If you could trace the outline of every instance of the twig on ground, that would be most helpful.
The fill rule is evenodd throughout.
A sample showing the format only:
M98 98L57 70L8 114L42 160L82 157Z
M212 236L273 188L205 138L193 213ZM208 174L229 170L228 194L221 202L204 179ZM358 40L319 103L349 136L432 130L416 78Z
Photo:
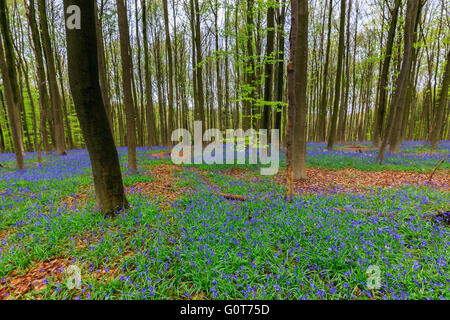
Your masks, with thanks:
M435 173L439 168L445 161L445 158L443 158L434 169L429 178L429 182L431 182L432 178Z

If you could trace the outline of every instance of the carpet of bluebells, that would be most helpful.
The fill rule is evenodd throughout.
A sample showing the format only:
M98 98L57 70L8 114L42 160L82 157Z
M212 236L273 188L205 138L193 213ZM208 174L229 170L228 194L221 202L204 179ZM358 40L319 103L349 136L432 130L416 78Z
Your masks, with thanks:
M138 149L139 175L131 175L126 166L126 149L119 148L124 180L129 189L128 197L131 207L114 218L107 218L95 212L95 200L91 197L75 206L67 205L63 200L75 196L92 185L91 171L87 152L83 150L69 151L67 156L45 155L43 166L36 165L36 154L26 154L27 168L22 172L15 172L13 154L0 154L0 185L0 288L8 288L1 298L41 299L450 299L450 230L448 218L443 213L450 211L450 196L448 192L424 186L405 186L398 188L372 190L363 194L343 194L323 193L297 197L290 204L284 200L284 187L267 177L252 181L221 174L220 167L201 165L203 173L190 166L183 167L177 175L177 186L184 190L168 209L160 207L158 200L133 188L134 183L152 181L152 169L170 161L150 156L165 150L159 147L151 149ZM309 144L307 154L308 166L329 169L354 168L365 171L400 170L418 172L430 172L442 158L447 158L440 169L450 170L450 141L445 141L435 152L422 142L405 142L398 154L387 154L382 166L376 162L376 152L327 151L324 144ZM15 277L26 275L37 263L57 259L65 261L82 269L82 287L70 289L66 286L68 275L62 266L59 275L50 275L39 288L18 297L11 286ZM370 287L371 274L366 273L371 265L380 269L380 285L377 290ZM217 195L217 187L223 192L247 195L251 201L231 201Z

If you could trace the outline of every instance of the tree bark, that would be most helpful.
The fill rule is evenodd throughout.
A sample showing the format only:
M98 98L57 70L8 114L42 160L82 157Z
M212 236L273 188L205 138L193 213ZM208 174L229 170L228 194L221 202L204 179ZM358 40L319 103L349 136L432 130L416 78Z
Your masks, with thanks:
M173 91L174 93L173 80L173 63L172 48L170 36L168 16L168 9L167 0L163 0L164 17L164 21L166 38L167 58L168 62L168 80L169 86L168 91L168 115L167 128L168 142L168 146L169 152L171 152L172 146L171 136L172 132L173 122L173 112L174 96Z
M278 103L278 106L275 118L275 129L281 130L283 110L280 106L283 101L284 83L284 75L285 69L284 65L285 53L285 41L284 30L285 22L286 6L283 0L281 0L281 5L278 24L278 62L277 67L278 69L276 89L276 99Z
M337 63L336 77L335 88L334 103L332 115L331 124L328 141L327 147L329 150L333 148L336 136L336 132L337 120L339 109L341 88L342 72L342 63L344 51L344 38L345 30L346 8L346 0L341 0L340 24L339 35L339 43Z
M321 99L320 112L318 120L319 122L318 129L319 127L319 136L320 141L326 141L326 128L327 106L327 86L328 82L329 62L330 57L331 37L331 23L333 7L333 0L330 0L329 7L328 26L328 30L326 52L325 63L322 81L322 92Z
M295 112L294 135L295 138L293 144L293 178L296 180L307 178L306 169L306 156L307 134L307 125L306 121L308 109L307 102L308 68L308 0L298 0L298 14L296 46L294 59L295 67L294 76L295 74Z
M433 129L431 135L431 144L433 148L437 148L441 139L444 116L445 109L447 104L448 90L450 79L450 49L447 54L445 71L444 72L441 89L438 108L436 112L435 119L433 126Z
M253 106L255 98L255 89L256 91L255 82L256 79L255 74L255 64L253 54L253 15L254 0L247 0L247 9L246 18L247 22L246 27L246 45L247 49L246 66L246 79L248 90L244 106L245 106L243 116L243 129L247 130L253 127Z
M148 45L147 17L147 8L146 4L147 0L142 0L143 16L144 57L145 79L146 110L147 124L147 146L150 148L156 145L156 135L155 120L153 100L152 83L152 77L150 69L150 61Z
M203 76L202 67L200 64L202 61L202 48L201 43L200 20L201 18L199 5L198 0L194 0L194 6L192 9L195 13L194 29L195 31L195 43L196 61L196 65L193 67L196 69L197 87L197 102L198 110L196 113L196 121L202 121L203 125L203 128L207 128L205 115L204 100Z
M2 76L5 93L6 98L9 122L13 139L14 152L15 152L17 168L19 171L24 169L23 148L21 133L18 127L18 123L20 122L19 103L19 90L17 82L16 65L16 60L9 26L8 9L4 0L0 0L0 32L1 36L0 43L0 69Z
M119 159L104 105L99 81L98 66L98 52L95 25L96 18L93 1L71 0L64 0L65 11L70 4L80 6L82 26L79 30L66 28L68 68L70 84L79 121L90 157L92 168L95 188L97 205L104 214L115 214L127 206L127 200L125 196L120 167Z
M40 20L41 35L47 70L47 74L50 91L51 105L53 114L54 130L55 134L54 136L57 153L60 155L66 155L65 149L66 149L65 139L64 126L61 108L61 100L56 77L55 62L50 38L47 18L46 5L46 0L38 0L39 22Z
M376 147L380 143L386 110L387 98L387 89L389 70L393 47L393 44L395 36L399 9L401 4L401 0L396 0L394 8L392 12L390 25L389 27L386 46L386 50L384 59L380 78L379 91L378 105L376 108L377 115L376 117L374 135L373 143Z
M287 158L286 162L287 166L286 179L286 201L292 201L293 197L293 147L296 104L295 83L295 65L296 43L298 35L298 14L299 0L291 0L291 27L289 40L290 44L290 51L287 69L288 81L288 119L286 141Z
M49 99L49 95L46 83L46 76L41 43L36 19L35 4L35 0L31 0L27 6L27 1L25 1L27 19L30 28L31 38L30 42L34 52L36 67L36 71L38 83L39 97L40 130L41 140L43 144L44 152L49 153L51 149L50 144L48 139L47 124L49 120L48 111Z
M127 11L125 5L124 0L117 0L117 8L119 28L122 66L122 81L124 100L126 115L127 136L128 158L128 165L130 169L136 173L138 173L136 153L136 134L135 113L133 105L132 88L132 63L130 49L129 28L128 24Z
M265 59L266 59L264 77L265 77L264 94L264 103L262 124L262 128L267 129L271 129L271 117L270 117L272 109L271 105L273 93L273 58L275 29L274 21L274 17L275 9L270 3L267 12L267 37Z
M114 135L112 120L112 113L110 101L110 90L107 76L106 75L106 64L105 51L103 39L102 14L103 12L104 0L101 1L100 13L98 10L97 1L94 1L95 7L96 26L98 55L99 74L100 82L100 86L105 107L112 134Z
M408 0L405 22L404 41L404 49L401 70L396 84L396 88L392 102L390 121L387 126L378 155L377 160L381 163L384 157L385 150L389 140L390 142L390 151L397 152L401 141L400 140L402 126L401 122L403 118L403 111L405 107L407 91L409 83L409 77L411 69L414 33L414 32L418 15L420 0Z

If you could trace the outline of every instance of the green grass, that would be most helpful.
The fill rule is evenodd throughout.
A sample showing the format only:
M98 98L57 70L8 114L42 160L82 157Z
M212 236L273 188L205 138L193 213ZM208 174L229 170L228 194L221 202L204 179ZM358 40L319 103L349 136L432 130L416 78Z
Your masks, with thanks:
M8 170L0 181L0 288L12 278L24 275L43 261L61 261L81 267L82 289L69 290L66 285L69 275L65 273L48 275L46 287L40 291L32 291L23 296L14 296L14 290L7 291L11 298L32 299L231 299L403 299L449 299L450 260L447 249L450 244L450 228L434 216L450 207L450 193L429 188L413 186L384 190L375 189L363 195L349 194L322 194L297 197L289 204L284 199L284 188L267 177L260 177L250 170L247 177L231 177L219 172L215 166L207 167L205 172L196 172L185 166L176 176L175 189L188 188L170 209L159 207L156 199L137 192L128 196L131 207L114 218L107 218L97 213L94 199L80 202L75 208L62 205L64 199L78 194L92 183L85 154L66 159L46 155L46 165L31 172L10 177ZM125 185L131 186L139 182L152 182L154 178L145 171L169 162L148 157L146 153L140 151L139 162L140 175L131 175L123 168ZM382 289L369 290L367 270L370 265L380 266ZM216 191L252 197L250 201L228 201L216 195ZM126 156L121 152L121 162L125 164Z

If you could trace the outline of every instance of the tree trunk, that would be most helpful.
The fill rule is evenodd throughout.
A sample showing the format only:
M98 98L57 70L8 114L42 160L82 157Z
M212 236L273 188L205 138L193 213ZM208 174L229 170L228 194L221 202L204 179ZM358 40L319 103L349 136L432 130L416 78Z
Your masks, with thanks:
M299 0L291 0L291 27L289 40L290 44L290 51L287 69L288 81L288 99L289 103L288 110L288 118L286 144L287 156L286 165L287 163L286 182L286 201L292 201L293 197L293 148L295 116L296 101L295 84L295 58L298 33L298 14Z
M344 86L342 86L342 91L343 95L342 104L340 110L338 128L337 134L337 138L339 142L345 142L345 127L347 116L349 93L350 76L349 67L350 45L350 31L352 0L349 0L349 6L347 12L347 28L346 32L345 59L345 93L344 90ZM343 74L343 80L344 78L344 72Z
M28 7L26 0L25 3L28 23L30 28L31 38L30 42L34 53L36 66L36 70L39 94L39 103L40 125L40 130L41 140L43 144L43 148L46 153L50 152L50 144L48 138L47 126L48 118L49 95L46 83L46 76L41 43L36 19L35 6L35 1L31 0Z
M22 150L23 148L21 137L21 133L18 127L18 123L20 122L19 103L19 90L17 82L16 65L16 60L9 26L8 9L4 0L0 0L0 32L1 36L0 43L0 71L1 71L7 104L9 122L13 139L14 152L15 152L17 168L19 171L24 169L24 162Z
M433 148L437 148L441 139L445 108L447 104L448 90L450 79L450 51L448 51L446 61L446 65L444 73L442 82L442 86L440 94L438 110L436 112L435 118L431 135L431 144Z
M339 109L341 88L341 83L342 75L341 77L342 69L342 64L344 49L345 20L346 18L346 0L341 0L340 24L339 35L339 42L338 55L336 75L334 104L333 109L331 123L327 147L329 150L332 149L335 141L336 135L337 118Z
M328 22L328 31L326 51L325 63L322 81L322 92L320 110L319 118L318 119L319 123L318 127L319 129L319 133L320 141L325 141L326 137L326 128L327 106L327 86L328 82L329 62L330 55L331 37L331 23L333 7L333 0L330 0L330 4Z
M225 71L225 109L225 122L224 120L225 129L229 129L231 128L230 121L230 92L229 69L229 58L228 49L229 15L229 10L227 7L225 10L225 51L227 52L225 56L225 63L224 67Z
M400 137L402 127L401 122L403 118L403 111L405 107L408 86L409 84L409 77L411 69L413 45L414 33L417 19L420 0L408 0L405 22L404 41L404 49L401 70L396 84L396 88L392 102L390 120L387 126L378 155L377 160L381 163L384 157L385 149L387 145L388 141L390 141L390 150L393 152L397 152L401 141Z
M38 135L35 106L33 98L31 91L29 80L28 67L24 67L25 82L26 86L27 92L30 102L30 107L32 111L33 130L34 134L34 141L35 149L37 153L38 157L38 164L42 164L42 158L40 145Z
M153 100L152 91L152 78L150 68L149 54L148 43L147 20L147 8L146 4L147 0L142 0L143 16L143 22L144 52L145 84L146 106L147 128L147 146L150 148L156 145L156 136L155 121Z
M136 135L135 114L133 105L132 88L132 63L130 49L129 31L127 13L124 0L117 0L117 8L119 28L122 66L122 80L124 100L126 115L127 136L128 158L128 165L130 169L136 173L138 173L136 153Z
M374 134L373 143L376 147L379 145L381 138L385 115L386 110L387 96L387 86L388 80L389 70L393 47L393 44L395 36L399 9L401 4L401 0L396 0L395 6L392 12L391 20L389 28L386 46L386 50L385 54L380 78L379 90L378 106L376 106L377 115L376 117Z
M277 93L276 99L278 103L278 106L275 118L275 128L281 131L282 117L284 108L280 107L281 103L283 102L284 82L284 63L285 53L284 55L285 47L285 42L284 29L285 23L286 5L284 4L284 0L281 0L281 5L278 24L278 55L277 74L276 95Z
M173 109L174 99L173 90L174 92L173 83L173 65L172 48L169 30L168 9L167 0L163 0L164 18L165 29L166 39L167 55L168 65L168 81L169 85L168 100L168 117L167 126L168 142L168 146L169 152L171 152L172 146L171 136L172 132L173 122Z
M299 0L298 7L297 37L296 37L294 62L295 64L294 72L295 80L295 115L294 132L293 153L293 178L296 180L307 178L306 169L306 156L307 134L307 126L306 121L308 109L307 102L308 67L308 0Z
M103 39L103 31L102 22L101 18L103 13L104 0L102 0L101 3L100 12L98 12L97 1L94 1L95 7L96 26L98 55L99 74L102 97L104 103L112 133L114 137L114 134L112 120L112 111L110 101L109 89L109 85L108 80L106 74L106 70L105 51Z
M243 129L245 130L249 129L253 127L253 121L252 114L256 88L255 83L256 78L255 75L255 65L253 55L253 14L254 0L247 0L247 12L246 17L247 21L246 28L246 40L247 54L246 61L247 59L246 74L246 80L248 88L245 104L243 115Z
M220 71L220 58L217 54L219 53L219 40L218 17L218 10L219 8L218 1L216 0L215 3L214 21L215 31L215 40L216 58L215 62L216 70L217 95L218 115L218 124L217 128L222 132L223 124L223 100L222 85L222 81Z
M272 102L273 82L273 64L272 60L274 59L273 55L274 47L274 39L275 33L274 16L275 8L270 3L267 12L267 37L265 58L266 60L264 78L265 76L264 95L264 106L263 113L262 128L270 130L271 126L271 117L270 117L272 109L271 104L267 104Z
M38 0L39 22L40 20L41 35L47 70L47 73L50 91L51 104L52 108L55 134L54 136L57 153L60 155L66 155L65 149L66 149L65 139L64 126L61 108L61 101L56 77L55 62L52 48L47 19L46 4L46 0Z
M81 8L82 29L66 29L68 66L70 83L76 110L91 161L95 188L97 205L104 214L115 214L128 205L124 191L118 155L103 102L101 90L99 83L97 43L95 25L96 20L93 1L71 0L64 0L65 9L71 5L76 5Z
M195 43L196 61L196 65L193 67L196 68L197 85L197 99L198 113L197 111L195 121L202 121L203 124L203 128L207 128L205 115L204 102L204 95L202 67L200 64L202 61L201 33L200 30L200 20L201 18L199 5L198 0L194 0L194 6L192 9L195 13L194 29L195 31Z

